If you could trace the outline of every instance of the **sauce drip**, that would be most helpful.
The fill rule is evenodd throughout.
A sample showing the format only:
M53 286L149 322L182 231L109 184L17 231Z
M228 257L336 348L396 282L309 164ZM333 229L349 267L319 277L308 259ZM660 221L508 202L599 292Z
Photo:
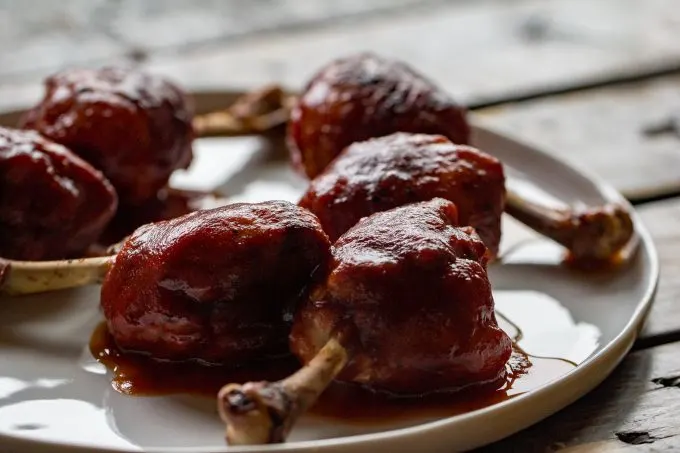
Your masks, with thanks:
M541 358L529 356L518 348L514 348L511 358L506 366L507 374L503 386L498 389L479 387L452 393L431 394L416 398L397 398L371 392L350 384L334 383L324 393L320 399L309 412L325 418L342 418L343 422L367 424L377 424L417 418L423 420L454 416L493 405L534 389L572 370L575 365L569 361L553 358Z
M617 270L628 262L630 255L629 251L624 250L607 259L597 259L593 258L587 259L579 258L575 256L570 252L566 253L563 261L564 265L576 271L587 273L595 272L602 273L612 272Z
M332 383L309 413L326 418L342 418L343 422L378 423L416 417L436 418L456 415L492 405L537 388L573 369L576 365L569 361L557 358L546 358L530 356L516 346L506 368L505 382L500 388L491 390L479 387L454 393L428 395L417 398L398 398L373 392L352 384ZM160 362L145 356L123 352L116 345L105 324L101 323L93 333L90 343L90 349L93 356L113 373L112 385L118 392L129 395L162 395L184 393L199 395L214 398L221 387L228 383L264 380L273 381L280 380L291 374L299 368L297 360L290 356L272 359L240 368L201 365L197 363L182 363ZM522 335L519 329L512 336L515 341Z
M166 362L155 360L143 355L123 352L118 348L105 323L99 323L90 340L90 351L95 359L106 366L113 374L112 385L118 392L128 395L161 395L187 393L215 397L219 389L225 384L231 382L243 382L251 380L280 380L299 369L298 361L290 356L269 359L246 367L237 368L205 365L194 362Z

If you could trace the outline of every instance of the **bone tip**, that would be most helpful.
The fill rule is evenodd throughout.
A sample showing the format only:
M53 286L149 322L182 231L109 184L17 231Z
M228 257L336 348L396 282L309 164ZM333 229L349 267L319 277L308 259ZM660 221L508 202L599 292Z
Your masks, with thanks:
M634 223L630 211L622 205L613 203L605 206L605 211L608 215L609 227L608 229L611 235L611 240L618 249L622 248L628 243L635 233Z
M218 398L220 413L225 422L229 415L242 415L257 409L257 404L254 398L253 398L245 392L242 386L238 384L229 384L221 389L218 395Z
M254 388L237 384L229 384L221 389L218 395L218 410L220 417L226 425L225 437L228 445L256 445L281 442L282 440L277 439L275 426L270 412Z
M4 259L0 257L0 287L1 289L8 276L11 265L10 261Z
M573 244L572 253L579 262L594 261L599 265L606 263L612 264L618 261L620 253L628 247L635 234L634 224L630 210L618 203L611 203L595 208L589 208L576 214L576 220L578 224L577 240Z
M612 207L614 215L623 226L627 230L631 232L631 236L634 229L634 223L630 211L626 208L618 204L617 204Z

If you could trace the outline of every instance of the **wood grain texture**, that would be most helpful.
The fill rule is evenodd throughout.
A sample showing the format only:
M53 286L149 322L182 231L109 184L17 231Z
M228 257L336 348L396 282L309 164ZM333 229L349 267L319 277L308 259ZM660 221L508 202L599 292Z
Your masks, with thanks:
M483 110L475 116L482 124L535 145L580 167L594 171L633 200L680 192L680 132L669 128L653 133L652 129L662 126L672 118L680 122L680 76L655 79L644 82L582 91L572 94L551 97Z
M658 341L680 340L680 201L680 197L667 201L652 203L640 207L638 211L644 223L650 231L659 254L661 276L656 298L644 330L642 336L648 339L652 337L664 337Z
M19 79L28 73L42 75L65 66L144 58L148 52L164 52L174 54L190 48L195 45L216 42L224 43L256 33L273 30L288 30L344 18L391 11L409 6L433 3L433 0L373 0L369 2L359 0L327 1L287 0L165 0L159 3L140 0L30 0L26 1L0 0L0 79Z
M32 0L45 8L22 8L28 12L16 15L17 6L29 3L0 0L0 23L8 28L1 32L0 79L7 83L0 91L0 107L8 95L16 101L29 102L37 96L37 83L46 74L67 65L141 60L150 69L168 75L192 89L204 87L254 87L274 80L298 89L315 70L336 56L369 49L408 61L439 82L464 103L487 103L604 80L671 68L680 69L680 11L673 0L490 0L473 2L464 0L333 1L281 0L258 1L146 2L139 0L67 0L56 5L48 0Z
M337 1L282 0L256 1L221 0L148 2L143 0L34 0L30 1L0 0L0 109L28 104L38 97L41 77L65 66L133 62L178 80L187 87L254 87L274 80L298 89L318 67L336 56L367 49L405 60L432 77L463 102L481 104L669 68L680 67L680 11L675 0L539 0L435 1L417 0ZM475 115L485 124L535 144L571 162L600 174L634 200L680 192L680 133L644 134L645 130L680 110L680 76L535 100L484 111ZM480 451L489 452L605 452L680 451L680 342L633 352L605 383L575 404L531 428ZM649 317L642 344L680 340L680 199L643 205L639 210L659 249L662 275L657 299Z
M514 1L443 2L429 8L406 9L397 14L378 16L362 21L349 21L322 28L307 29L294 33L267 36L227 46L198 49L181 59L153 58L150 67L175 76L185 84L252 86L276 80L297 89L320 66L339 55L370 49L409 62L437 81L464 102L477 103L524 93L553 89L595 79L610 78L680 63L680 13L675 0L513 0Z
M629 355L607 380L596 389L569 407L530 428L493 445L479 450L481 452L503 452L542 453L554 451L579 452L615 452L680 451L680 418L676 417L680 410L680 342L666 345L636 352Z

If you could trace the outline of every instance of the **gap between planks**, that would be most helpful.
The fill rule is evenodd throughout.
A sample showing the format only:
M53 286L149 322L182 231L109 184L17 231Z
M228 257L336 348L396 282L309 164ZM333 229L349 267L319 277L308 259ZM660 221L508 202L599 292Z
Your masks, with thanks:
M643 222L647 227L657 247L660 264L660 280L655 301L652 307L640 339L636 343L633 349L647 349L661 345L680 341L680 305L678 301L680 293L680 197L669 200L647 204L641 207L638 212Z
M680 419L676 416L680 408L680 343L674 343L635 352L628 355L606 380L594 390L568 407L519 433L476 451L487 453L503 452L542 453L560 451L575 453L661 451L680 451Z
M576 167L589 170L598 174L620 191L630 200L637 203L651 202L672 197L680 192L680 122L680 74L650 78L640 81L616 84L478 110L472 113L479 124L508 135L564 159Z
M462 102L477 108L553 95L591 87L673 73L680 67L678 16L673 0L557 0L549 2L535 0L487 1L399 0L393 5L384 0L367 8L355 0L341 8L296 0L271 4L265 9L227 7L235 2L223 2L219 8L153 9L132 8L134 1L101 10L89 4L86 8L70 8L77 11L66 29L51 30L47 25L21 39L8 41L12 51L0 56L0 74L15 73L15 85L0 89L0 103L32 102L39 90L27 93L25 86L66 65L130 61L175 79L189 89L224 87L252 87L276 81L298 89L318 67L334 57L367 49L406 61L437 81ZM71 0L63 4L60 11L78 2ZM193 41L191 50L180 50ZM248 40L229 39L249 35ZM88 19L96 17L100 23Z
M631 85L675 75L680 75L680 59L669 63L655 67L623 73L613 73L582 80L572 84L546 86L538 90L528 90L515 92L510 95L487 99L481 98L466 105L472 111L483 111L484 109L515 104L578 92L586 94L588 91L611 87Z

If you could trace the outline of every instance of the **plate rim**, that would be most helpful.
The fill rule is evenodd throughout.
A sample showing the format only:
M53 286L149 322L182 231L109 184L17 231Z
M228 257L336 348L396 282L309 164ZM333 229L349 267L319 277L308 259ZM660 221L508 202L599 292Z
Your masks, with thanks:
M633 207L620 192L589 169L574 165L563 158L546 152L529 140L518 140L510 134L497 132L472 118L471 125L474 133L484 133L494 138L526 148L590 180L605 199L623 204L632 214L638 241L636 253L647 253L649 263L648 273L650 282L628 321L613 339L565 375L553 379L533 390L493 405L465 413L403 428L391 429L375 433L353 435L327 439L297 441L280 444L245 446L198 447L156 447L131 449L114 447L100 448L74 443L60 443L9 435L5 433L0 434L0 443L10 442L12 446L34 448L66 449L73 451L108 453L124 453L140 451L151 453L212 453L309 451L316 449L338 447L351 448L360 444L373 443L405 437L427 435L431 431L443 428L452 423L474 422L476 418L484 417L491 413L506 410L511 410L529 400L537 399L553 391L558 385L567 386L582 379L587 374L595 369L600 361L603 365L609 362L607 371L584 391L579 391L569 397L567 402L528 423L522 423L503 435L492 440L498 440L526 428L563 409L593 389L611 374L628 353L643 327L654 300L659 285L660 267L657 249L648 230ZM193 97L219 96L230 100L246 91L228 90L193 91L188 94ZM8 118L15 118L22 114L21 110L0 113L0 124L4 124Z

